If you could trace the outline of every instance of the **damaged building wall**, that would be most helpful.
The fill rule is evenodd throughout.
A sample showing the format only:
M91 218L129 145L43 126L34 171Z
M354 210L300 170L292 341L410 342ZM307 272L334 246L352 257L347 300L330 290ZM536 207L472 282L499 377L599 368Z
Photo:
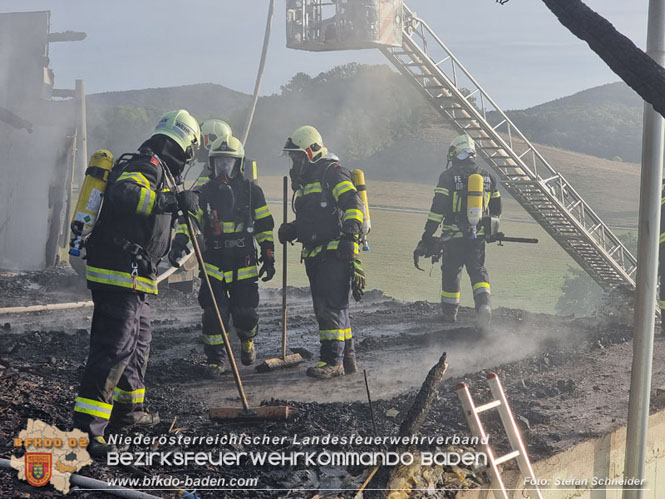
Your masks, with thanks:
M49 66L48 48L50 13L43 12L10 13L0 15L0 116L0 170L4 176L0 186L0 269L13 271L38 270L58 263L60 250L65 240L65 231L71 186L71 176L76 132L73 100L56 101L51 98L53 87L53 73Z
M29 135L24 131L12 129L4 124L0 124L2 163L3 180L0 184L0 268L8 270L38 270L57 263L59 241L62 236L68 190L66 165L71 163L72 137L67 137L65 128L36 126L33 133ZM34 147L37 140L40 147Z

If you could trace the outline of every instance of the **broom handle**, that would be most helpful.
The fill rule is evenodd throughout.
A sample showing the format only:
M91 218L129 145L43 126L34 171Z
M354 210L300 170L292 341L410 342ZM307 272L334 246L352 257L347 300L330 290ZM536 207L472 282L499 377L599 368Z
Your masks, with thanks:
M214 293L206 269L201 250L196 237L191 217L188 213L183 212L189 234L203 279L208 290L214 307L217 319L223 335L224 345L226 349L242 404L245 411L249 413L249 407L237 366L228 337ZM172 189L177 192L177 187L171 174L166 167L164 169L167 173L167 177L172 185Z
M283 262L282 267L283 271L282 288L282 360L286 360L287 324L287 246L287 242L283 242ZM284 175L283 180L283 222L286 223L288 216L288 177Z

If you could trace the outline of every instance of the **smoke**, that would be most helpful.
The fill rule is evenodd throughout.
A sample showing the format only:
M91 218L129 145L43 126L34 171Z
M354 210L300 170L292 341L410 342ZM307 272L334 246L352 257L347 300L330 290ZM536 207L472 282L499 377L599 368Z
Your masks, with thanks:
M434 113L429 105L404 77L387 67L346 64L315 76L299 73L283 86L281 94L261 98L257 107L256 118L246 146L247 153L258 160L261 175L285 174L286 163L277 158L289 133L298 127L306 124L314 126L321 132L325 145L340 158L343 165L349 168L364 168L373 179L420 181L432 182L440 174L441 164L438 152L406 158L397 157L385 158L383 151L404 151L404 141L419 140L413 135L420 132ZM235 130L236 122L243 122L238 112L231 120ZM413 179L414 173L422 178Z
M0 15L0 88L0 109L4 110L5 120L0 121L0 170L4 176L0 186L0 268L11 270L38 270L57 262L60 245L63 241L67 210L67 198L73 166L74 109L71 103L55 102L49 98L53 74L44 67L48 62L48 55L45 51L49 19L48 11L28 13ZM32 134L25 128L16 127L27 126L32 123Z
M383 351L379 354L386 361L377 363L371 356L361 355L361 359L369 357L369 362L364 363L375 379L372 388L372 397L377 398L390 398L406 390L419 388L432 365L437 362L442 352L446 351L449 367L445 378L460 377L481 371L493 370L502 365L557 352L580 348L585 340L584 334L561 318L554 316L535 315L527 317L518 325L504 318L495 319L489 331L483 336L476 328L471 317L462 319L459 326L429 332L419 336L414 335L413 341L409 347L402 345L389 352ZM419 331L432 328L431 324L423 324ZM415 329L415 324L411 324L411 330Z

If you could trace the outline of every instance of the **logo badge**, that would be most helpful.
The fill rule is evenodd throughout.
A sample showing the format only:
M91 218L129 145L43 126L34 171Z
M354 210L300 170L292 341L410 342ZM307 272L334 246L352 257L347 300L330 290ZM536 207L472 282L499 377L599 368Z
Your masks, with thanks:
M52 471L52 453L26 453L24 457L25 459L25 471L26 479L30 485L37 487L41 487L49 483Z

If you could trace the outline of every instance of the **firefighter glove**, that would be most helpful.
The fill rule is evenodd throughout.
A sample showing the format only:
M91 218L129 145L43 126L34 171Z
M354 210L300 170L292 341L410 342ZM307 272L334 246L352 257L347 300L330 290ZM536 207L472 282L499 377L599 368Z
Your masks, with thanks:
M428 248L426 244L422 239L421 241L419 241L413 253L414 257L424 257L428 252Z
M352 277L351 281L352 293L353 297L356 301L360 301L364 294L364 290L366 286L365 272L361 265L361 260L356 258L351 262L352 270Z
M170 263L173 267L179 268L180 266L179 260L187 253L187 243L189 242L189 238L183 233L179 233L173 238L171 249L168 254L168 259Z
M199 207L199 203L198 192L187 190L185 190L177 193L177 201L179 209L184 213L189 213L193 215L197 214Z
M263 282L269 281L274 277L275 273L275 262L274 255L272 249L266 249L262 251L262 255L261 259L262 265L259 272L259 277L261 277L265 274L266 275L262 279Z
M428 232L424 232L418 245L418 246L422 248L426 253L431 251L434 245L434 236Z
M344 260L350 261L354 259L357 254L357 245L356 236L348 234L343 234L340 238L336 254L339 259Z
M297 231L295 223L291 222L289 223L282 223L278 230L278 239L281 244L286 244L287 242L291 242L297 239Z
M155 205L155 211L158 213L177 213L179 209L178 202L177 198L175 193L171 191L162 191L157 194Z

